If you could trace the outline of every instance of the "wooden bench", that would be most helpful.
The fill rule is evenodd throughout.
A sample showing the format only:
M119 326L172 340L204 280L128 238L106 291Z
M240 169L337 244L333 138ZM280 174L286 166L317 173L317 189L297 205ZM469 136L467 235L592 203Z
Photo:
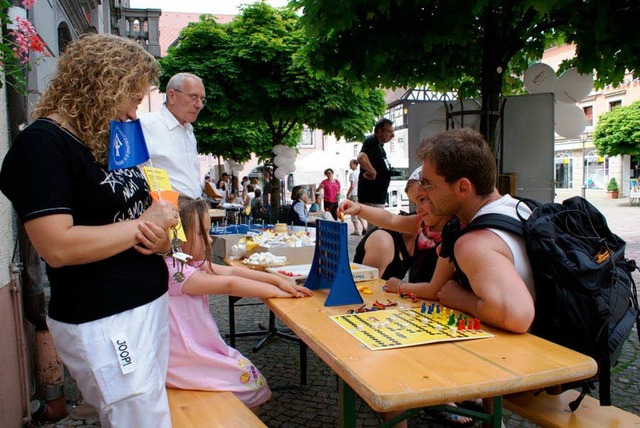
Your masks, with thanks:
M218 392L176 389L172 388L167 388L172 424L173 428L185 428L218 427L223 428L232 427L236 428L267 427L264 423L231 392Z
M531 392L526 392L504 396L504 407L513 412L542 427L557 427L561 428L576 427L584 428L589 427L600 428L613 427L640 428L640 416L632 414L614 406L600 406L599 400L586 395L575 412L571 412L568 405L580 395L578 390L569 390L559 395L550 395L545 392L535 395Z

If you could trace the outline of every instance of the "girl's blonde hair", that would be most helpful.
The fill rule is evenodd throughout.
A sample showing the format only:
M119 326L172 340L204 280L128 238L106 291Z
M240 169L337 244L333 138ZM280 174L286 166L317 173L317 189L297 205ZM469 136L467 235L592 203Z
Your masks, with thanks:
M205 259L202 264L206 262L210 264L212 251L211 244L208 238L209 234L209 231L201 220L205 215L209 216L208 205L204 199L195 199L181 195L179 198L179 211L183 229L188 240L191 239L196 239L197 235L204 237L205 253ZM199 230L196 229L196 223L199 223Z
M159 65L153 56L132 40L109 34L87 34L68 45L58 62L56 71L45 92L39 101L33 113L34 117L43 117L57 113L77 132L78 136L88 147L96 161L102 164L107 163L109 144L110 120L115 119L119 108L133 100L157 82L160 71Z

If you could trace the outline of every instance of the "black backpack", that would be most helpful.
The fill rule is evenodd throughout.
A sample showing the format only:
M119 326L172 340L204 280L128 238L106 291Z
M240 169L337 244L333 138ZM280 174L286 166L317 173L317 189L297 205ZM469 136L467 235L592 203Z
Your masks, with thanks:
M570 406L572 411L578 407L585 394L594 388L594 381L599 381L600 405L611 405L610 392L610 368L616 364L620 353L635 324L640 338L640 322L636 287L630 273L637 269L635 261L624 258L625 242L609 230L605 217L591 204L581 197L573 197L561 203L542 204L525 198L520 201L531 208L533 214L526 220L519 214L520 220L501 214L485 214L474 219L462 231L456 218L444 228L441 256L450 258L456 266L456 280L469 288L469 284L453 256L453 245L458 236L470 231L485 228L499 229L525 237L527 253L533 273L537 297L535 307L536 313L531 330L533 334L590 356L598 362L598 374L590 379L562 385L560 392L571 388L582 387L582 393Z

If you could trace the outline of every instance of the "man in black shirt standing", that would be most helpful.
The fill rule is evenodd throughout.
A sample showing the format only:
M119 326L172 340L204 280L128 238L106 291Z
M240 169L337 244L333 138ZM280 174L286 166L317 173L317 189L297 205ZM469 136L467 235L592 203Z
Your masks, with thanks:
M391 169L383 146L391 140L394 136L393 122L387 118L383 118L377 122L374 128L374 134L366 139L357 158L360 167L360 171L358 183L358 202L367 205L384 209L391 176ZM372 229L375 225L369 222L368 229Z

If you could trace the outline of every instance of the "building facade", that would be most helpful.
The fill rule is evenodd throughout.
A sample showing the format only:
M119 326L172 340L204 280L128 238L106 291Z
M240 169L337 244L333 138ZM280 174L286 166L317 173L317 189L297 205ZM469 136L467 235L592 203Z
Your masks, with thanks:
M615 178L619 186L621 196L628 196L633 180L638 178L640 173L638 163L640 157L627 155L610 157L599 154L593 143L593 133L599 117L617 107L622 106L627 106L640 99L640 79L635 79L629 73L621 84L615 87L609 85L601 89L591 91L589 95L577 103L584 112L586 120L586 128L578 138L572 139L565 139L556 135L555 146L555 181L556 189L560 189L583 195L587 192L606 192L607 184L611 178ZM571 45L564 45L546 50L541 61L557 70L563 60L573 58L576 49Z

